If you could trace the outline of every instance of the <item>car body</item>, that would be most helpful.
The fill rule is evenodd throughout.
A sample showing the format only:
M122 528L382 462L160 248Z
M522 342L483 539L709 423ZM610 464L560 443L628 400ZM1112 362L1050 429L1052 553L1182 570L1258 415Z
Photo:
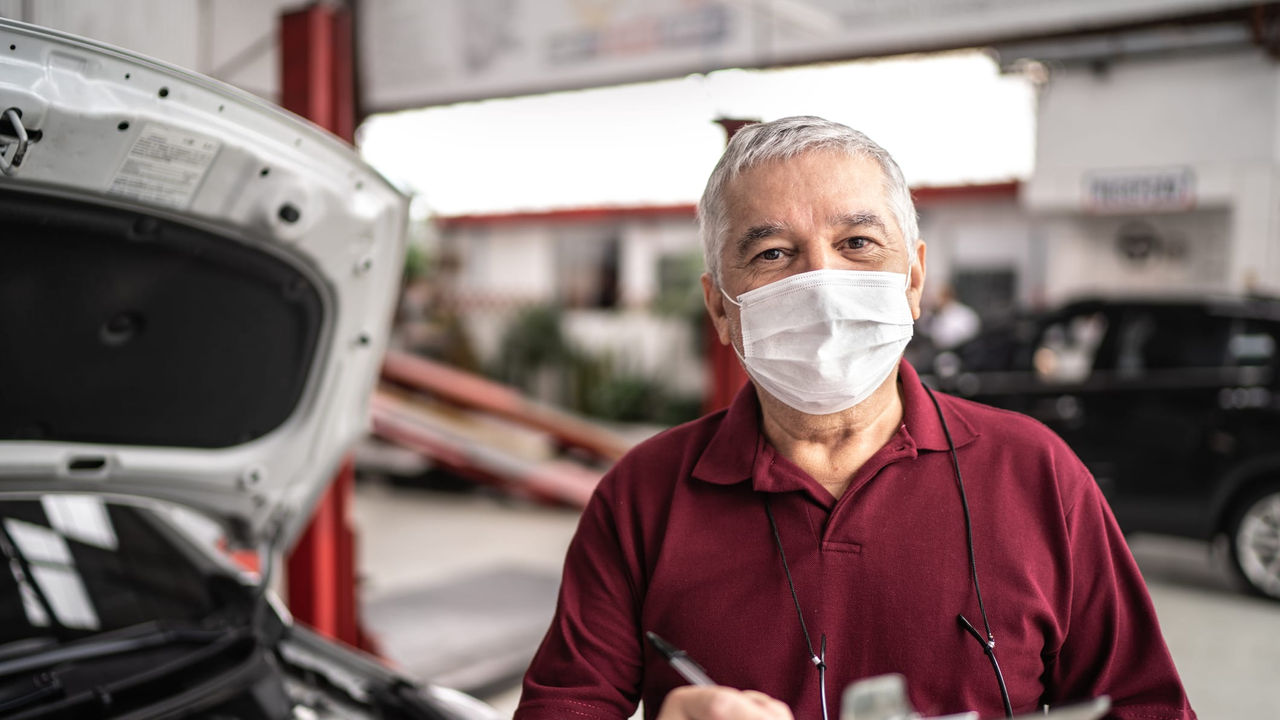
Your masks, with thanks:
M993 328L970 342L935 359L933 380L938 387L985 403L1023 412L1047 424L1066 440L1092 472L1124 530L1208 539L1228 535L1237 571L1253 590L1280 599L1280 351L1280 299L1256 297L1085 299Z
M295 625L268 589L273 561L297 538L350 447L367 429L368 402L385 346L403 261L408 201L342 142L267 102L201 76L106 45L22 23L0 20L0 272L0 547L8 565L0 580L0 713L8 717L381 717L474 720L497 717L490 707L449 690L412 684L373 660ZM261 575L247 573L223 557L233 548L250 548L269 560Z
M0 547L10 570L0 575L0 715L7 718L141 717L150 718L203 717L266 720L278 718L394 718L428 720L493 720L495 713L477 700L447 689L413 684L369 657L291 622L287 611L247 573L235 566L220 549L218 524L181 506L136 498L110 498L96 493L6 494L0 498Z

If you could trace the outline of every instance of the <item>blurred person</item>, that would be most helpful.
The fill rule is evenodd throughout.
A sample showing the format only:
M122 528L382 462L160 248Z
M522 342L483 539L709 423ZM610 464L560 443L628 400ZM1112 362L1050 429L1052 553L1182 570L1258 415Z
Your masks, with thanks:
M1046 328L1043 338L1033 355L1032 364L1038 377L1044 381L1059 383L1076 383L1085 381L1092 371L1095 357L1106 330L1106 316L1099 312L1090 315L1071 317L1069 324L1055 323ZM1132 330L1122 337L1122 345L1126 347L1132 344L1135 332L1150 332L1150 326L1134 322ZM1126 352L1122 350L1120 354L1121 361L1139 354L1133 350ZM1119 369L1122 373L1130 369L1123 363ZM1144 336L1138 339L1139 344L1146 341Z
M938 293L936 304L929 318L928 334L937 350L943 351L952 349L975 337L981 329L981 319L977 312L957 298L952 286L945 284Z
M798 117L747 127L733 138L709 180L698 209L707 270L702 279L705 303L721 342L734 347L751 379L728 408L655 436L621 459L600 484L568 550L556 614L525 678L516 720L629 717L640 700L649 719L684 720L715 706L722 720L752 717L738 688L762 692L804 719L835 718L841 692L850 681L890 673L904 674L911 703L926 716L972 711L992 718L1109 694L1113 717L1167 720L1195 718L1162 637L1145 585L1102 495L1084 466L1055 434L1025 416L930 392L902 356L920 313L926 255L908 188L895 162L882 148L852 129L817 118ZM688 652L722 688L675 689L685 683L642 638L650 630Z

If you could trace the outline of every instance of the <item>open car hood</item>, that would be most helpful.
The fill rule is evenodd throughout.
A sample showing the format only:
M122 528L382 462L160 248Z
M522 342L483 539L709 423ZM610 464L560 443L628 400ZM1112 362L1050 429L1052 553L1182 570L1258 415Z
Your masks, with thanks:
M403 258L407 200L338 139L267 102L217 82L113 47L0 18L0 248L0 490L70 491L145 496L183 503L222 519L243 542L294 539L353 441L366 429L367 404L385 345Z

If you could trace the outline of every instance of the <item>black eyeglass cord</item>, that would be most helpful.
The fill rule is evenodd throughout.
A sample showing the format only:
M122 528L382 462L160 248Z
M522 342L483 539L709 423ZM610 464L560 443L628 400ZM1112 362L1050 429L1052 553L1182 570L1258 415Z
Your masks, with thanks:
M933 391L928 386L924 386L934 406L943 429L948 445L964 514L970 568L973 584L986 634L985 640L974 626L961 614L957 615L957 623L980 643L994 671L998 683L1005 712L1007 718L1013 718L1010 696L994 651L996 642L989 622L981 592L977 573L971 516L963 481L955 445L939 403Z
M827 636L823 633L820 640L820 654L815 652L802 612L797 593L782 544L777 524L771 509L769 497L766 493L763 497L765 510L769 520L782 563L790 591L805 641L810 655L810 659L818 670L819 686L821 702L822 720L829 720L825 676L826 671L825 654L827 646Z
M995 640L986 611L980 588L976 564L971 515L968 503L955 445L939 403L933 391L927 386L923 386L934 406L948 444L950 455L963 510L970 570L976 596L986 635L985 640L979 631L961 614L956 615L958 624L979 642L995 673L1006 717L1013 718L1011 701L1004 678L995 654ZM825 656L827 641L825 633L821 637L821 654L815 653L802 612L797 593L768 495L763 494L764 506L770 523L802 631L812 661L818 669L823 720L828 720L828 713L825 684Z

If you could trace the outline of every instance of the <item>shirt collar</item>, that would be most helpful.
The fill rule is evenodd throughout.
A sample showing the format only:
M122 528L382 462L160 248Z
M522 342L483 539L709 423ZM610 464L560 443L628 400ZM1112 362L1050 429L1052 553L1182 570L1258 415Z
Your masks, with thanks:
M902 390L904 409L904 423L919 450L946 451L950 447L942 423L927 390L913 367L905 359L899 365L899 383ZM975 440L980 435L964 416L948 410L950 403L942 402L947 425L956 447L961 447Z
M704 450L693 470L692 475L702 480L717 484L732 484L751 478L756 456L765 445L760 428L760 407L753 384L746 381L721 419L717 430Z
M775 451L764 440L760 425L760 406L753 383L747 382L738 393L721 420L719 427L701 455L691 474L698 479L715 484L728 485L755 478L756 490L775 492L792 489L794 478L776 477L769 470L781 469L775 463ZM899 366L898 377L904 404L903 426L891 442L903 439L917 450L944 451L950 448L932 401L914 368L903 359ZM953 412L946 412L947 423L956 447L964 446L977 438L978 433L965 418ZM781 463L789 468L791 463Z

